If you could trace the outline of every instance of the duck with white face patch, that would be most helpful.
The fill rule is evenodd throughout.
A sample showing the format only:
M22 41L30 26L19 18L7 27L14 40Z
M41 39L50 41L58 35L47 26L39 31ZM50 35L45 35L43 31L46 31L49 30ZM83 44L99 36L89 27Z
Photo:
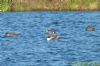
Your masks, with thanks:
M55 34L55 30L52 29L50 30L45 31L48 33L46 34Z

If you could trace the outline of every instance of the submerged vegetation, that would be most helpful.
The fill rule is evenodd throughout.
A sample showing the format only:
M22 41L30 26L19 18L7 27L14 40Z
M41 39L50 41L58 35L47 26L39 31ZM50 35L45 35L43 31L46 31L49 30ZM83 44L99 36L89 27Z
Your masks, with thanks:
M93 62L75 62L71 65L74 66L100 66L100 62L96 61L91 61Z
M46 11L44 10L49 11L75 11L79 10L83 11L86 10L84 11L93 10L100 10L100 1L98 0L0 0L0 11Z

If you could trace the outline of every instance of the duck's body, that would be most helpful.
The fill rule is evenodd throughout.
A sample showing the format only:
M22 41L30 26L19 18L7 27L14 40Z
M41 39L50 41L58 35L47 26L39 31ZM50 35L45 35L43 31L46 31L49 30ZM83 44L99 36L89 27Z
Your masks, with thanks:
M60 36L51 36L47 38L48 41L52 40L56 40L60 38Z

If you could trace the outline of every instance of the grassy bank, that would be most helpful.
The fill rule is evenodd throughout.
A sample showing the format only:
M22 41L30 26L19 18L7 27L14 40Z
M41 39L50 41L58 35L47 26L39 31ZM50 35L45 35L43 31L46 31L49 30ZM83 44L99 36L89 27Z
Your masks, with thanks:
M11 1L7 0L2 0L2 2L0 10L3 11L85 11L92 10L90 11L96 10L100 10L100 1L98 0L9 0Z
M10 8L11 0L0 0L0 11L4 11L3 12L10 10Z

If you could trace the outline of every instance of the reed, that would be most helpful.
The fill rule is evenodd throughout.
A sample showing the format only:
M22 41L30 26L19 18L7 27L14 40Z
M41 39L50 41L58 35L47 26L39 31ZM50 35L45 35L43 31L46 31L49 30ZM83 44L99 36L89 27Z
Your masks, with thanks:
M100 10L100 1L98 0L9 0L11 1L7 0L3 0L2 5L1 11L2 10L3 11L76 11L80 10L81 11L96 10Z

